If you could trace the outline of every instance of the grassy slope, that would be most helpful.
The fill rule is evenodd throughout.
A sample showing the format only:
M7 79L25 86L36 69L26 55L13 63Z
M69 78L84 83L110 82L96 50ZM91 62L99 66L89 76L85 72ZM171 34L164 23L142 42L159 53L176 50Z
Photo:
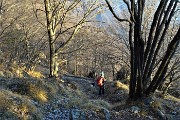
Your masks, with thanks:
M24 78L2 78L1 76L0 81L0 97L1 95L0 104L0 117L1 119L10 118L19 119L17 118L24 119L30 119L28 118L37 119L42 119L44 114L46 114L45 108L47 104L49 104L57 100L65 100L65 102L62 102L62 106L66 108L71 108L75 106L79 107L78 108L86 110L91 109L93 110L98 109L102 107L108 108L109 104L108 103L104 101L99 99L95 100L89 100L88 96L85 94L83 86L80 84L73 81L65 81L61 79L46 79ZM96 91L94 88L90 92Z
M105 88L106 88L104 96L97 96L98 91L97 87L92 87L91 84L93 81L89 79L73 77L69 77L65 76L63 79L57 78L59 79L39 78L6 78L0 77L0 97L1 95L0 104L0 119L12 118L15 119L42 119L47 112L46 106L56 101L60 101L62 106L53 106L56 107L61 107L65 108L70 109L75 107L84 111L93 111L99 119L102 118L106 115L98 113L104 108L109 110L112 116L110 117L113 119L128 119L126 114L135 119L136 119L140 116L141 119L146 119L149 115L154 117L152 118L159 118L154 114L153 110L159 109L163 110L167 112L175 111L176 105L177 103L179 106L179 99L169 96L165 99L155 98L153 103L149 106L145 105L142 101L138 102L128 103L126 101L128 97L128 86L119 82L111 81L107 81ZM141 111L137 114L132 113L130 108L133 106L137 106L141 108ZM167 111L167 109L171 109L171 111Z

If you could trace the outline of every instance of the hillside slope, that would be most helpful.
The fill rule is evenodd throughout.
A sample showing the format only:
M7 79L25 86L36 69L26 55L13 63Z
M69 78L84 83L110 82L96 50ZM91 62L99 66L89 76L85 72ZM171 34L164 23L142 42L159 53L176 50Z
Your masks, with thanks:
M128 94L128 86L120 82L114 81L107 81L105 85L105 95L101 96L98 96L98 90L97 86L90 85L95 81L92 79L80 77L63 75L61 78L46 78L42 79L28 78L0 78L0 119L10 119L17 120L21 119L26 120L68 120L72 119L75 120L109 120L114 119L118 120L131 119L136 120L142 119L146 120L151 119L165 119L167 118L175 120L180 118L179 113L180 104L179 103L179 99L171 97L164 99L157 97L145 98L141 100L133 102L127 102Z

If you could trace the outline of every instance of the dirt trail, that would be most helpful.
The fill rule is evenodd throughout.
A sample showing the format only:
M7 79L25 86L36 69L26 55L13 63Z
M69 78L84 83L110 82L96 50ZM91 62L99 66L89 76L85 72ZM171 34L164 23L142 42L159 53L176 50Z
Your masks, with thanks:
M99 99L105 101L109 103L110 107L109 111L111 115L111 119L115 119L120 120L127 119L140 120L138 119L144 120L148 120L152 119L154 120L162 118L165 116L167 118L172 118L176 120L178 118L179 114L180 113L173 109L171 112L165 112L167 111L165 106L170 106L178 104L170 101L168 101L162 98L154 97L153 99L157 105L164 108L158 108L156 111L156 108L151 108L154 106L146 105L143 106L144 103L137 102L137 105L136 102L133 104L131 104L127 103L128 93L128 86L119 82L120 83L113 81L106 81L105 86L105 94L101 96L98 95L98 88L95 84L95 86L90 85L93 83L95 83L95 80L93 79L83 77L69 76L63 76L63 79L67 82L73 83L75 85L86 95L88 99L93 100L97 100ZM164 102L159 103L158 100L159 99ZM142 113L142 115L140 115L140 110ZM139 106L138 104L143 104ZM158 110L159 112L159 113L157 112ZM146 114L148 115L143 115Z
M94 99L99 97L97 95L98 91L98 87L96 85L94 86L91 84L96 82L95 81L95 80L91 78L80 77L74 76L65 75L61 78L64 80L66 81L64 82L69 82L75 84L78 88L79 89L85 93L89 99Z
M111 108L116 107L114 106L125 104L125 101L127 96L127 92L123 92L123 89L121 93L120 92L114 93L117 94L117 98L119 96L122 96L122 98L120 97L120 98L116 100L111 100L116 98L112 98L113 94L114 94L112 89L113 87L112 88L112 83L114 83L114 81L106 81L105 86L105 94L103 95L98 95L98 91L99 89L97 85L96 86L96 80L95 80L91 78L80 77L72 76L65 75L64 77L63 75L63 79L67 82L70 82L76 85L77 86L79 87L77 88L84 92L87 96L87 98L91 99L92 100L96 100L98 99L103 100L107 102L111 105ZM92 83L95 83L94 87L92 84ZM120 100L121 99L123 100Z

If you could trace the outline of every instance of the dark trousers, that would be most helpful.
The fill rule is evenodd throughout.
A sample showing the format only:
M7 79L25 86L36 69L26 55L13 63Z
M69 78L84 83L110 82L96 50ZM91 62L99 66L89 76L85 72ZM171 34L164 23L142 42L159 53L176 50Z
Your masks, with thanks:
M105 94L104 93L104 86L105 85L99 87L99 95Z

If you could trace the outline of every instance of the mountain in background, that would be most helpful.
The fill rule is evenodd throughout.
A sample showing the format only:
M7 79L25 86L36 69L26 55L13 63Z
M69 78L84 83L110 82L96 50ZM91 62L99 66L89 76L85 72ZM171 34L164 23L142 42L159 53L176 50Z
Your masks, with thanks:
M127 29L125 28L123 28L123 22L119 23L121 22L117 21L109 10L106 4L107 3L104 3L105 7L103 7L103 9L101 13L96 15L96 18L95 18L97 22L96 25L101 28L104 28L107 32L111 33L115 33L120 35L118 36L125 36L123 37L127 36ZM126 4L121 0L111 0L111 1L109 0L110 4L112 5L113 9L119 18L127 18L128 20L129 16L129 13L128 13ZM113 30L109 28L113 28L111 27L115 28L117 28ZM119 25L120 24L122 25Z

